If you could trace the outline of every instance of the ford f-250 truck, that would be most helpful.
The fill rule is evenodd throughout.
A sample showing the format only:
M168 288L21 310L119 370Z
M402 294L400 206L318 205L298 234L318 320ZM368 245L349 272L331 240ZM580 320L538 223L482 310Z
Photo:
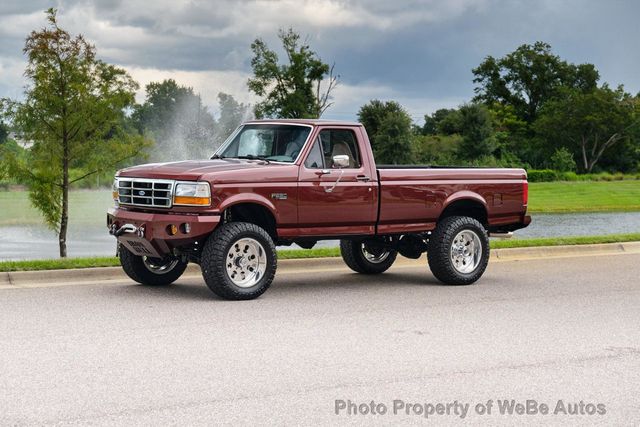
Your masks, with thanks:
M277 264L276 245L296 244L309 249L322 239L340 239L341 254L347 266L360 274L380 274L393 264L397 254L416 259L426 252L429 266L435 277L449 286L470 284L481 278L489 259L489 235L510 233L530 224L527 208L528 186L525 170L519 169L460 168L376 165L365 129L361 124L312 120L265 120L248 122L242 125L226 140L209 160L186 161L143 165L120 170L113 185L113 196L116 206L108 211L107 224L111 234L117 237L118 254L124 271L132 280L149 285L167 285L179 278L191 261L199 264L207 286L220 297L238 300L256 298L267 290L275 275Z

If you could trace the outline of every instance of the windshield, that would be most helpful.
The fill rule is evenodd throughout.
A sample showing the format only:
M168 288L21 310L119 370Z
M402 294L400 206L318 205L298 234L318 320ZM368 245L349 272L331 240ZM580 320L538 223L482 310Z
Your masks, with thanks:
M291 163L295 161L303 147L311 130L309 126L276 124L247 124L239 128L221 147L212 158L236 158L261 159Z

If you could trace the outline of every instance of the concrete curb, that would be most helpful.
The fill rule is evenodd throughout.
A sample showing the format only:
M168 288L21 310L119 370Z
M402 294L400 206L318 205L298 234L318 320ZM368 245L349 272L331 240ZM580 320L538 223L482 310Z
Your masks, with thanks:
M75 285L105 283L116 283L129 280L120 267L101 267L97 268L12 272L0 272L0 289L9 289L33 287ZM504 249L494 249L491 253L491 262L513 261L546 258L576 257L640 253L640 242L620 243L535 247ZM341 258L314 258L283 260L278 261L278 274L305 274L330 270L338 268L346 268ZM393 266L402 267L422 266L425 262L425 256L417 260L399 258ZM200 266L194 264L190 264L184 276L201 276Z

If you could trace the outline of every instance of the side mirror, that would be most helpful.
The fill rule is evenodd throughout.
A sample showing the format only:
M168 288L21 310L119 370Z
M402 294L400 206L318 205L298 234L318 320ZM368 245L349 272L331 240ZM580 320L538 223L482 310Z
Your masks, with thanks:
M349 167L350 163L350 160L348 155L336 155L334 156L333 157L333 166L339 168L345 168Z

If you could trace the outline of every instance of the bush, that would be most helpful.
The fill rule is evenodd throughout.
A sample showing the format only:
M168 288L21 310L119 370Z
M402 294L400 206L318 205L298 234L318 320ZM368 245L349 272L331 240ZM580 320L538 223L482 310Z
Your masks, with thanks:
M571 172L576 170L576 163L571 152L564 147L560 148L555 150L554 154L550 157L550 165L552 169L561 172Z
M580 178L581 177L574 172L564 172L560 174L559 179L563 181L578 181Z
M558 172L550 169L546 169L542 170L531 170L527 171L528 179L529 182L550 182L559 180L559 176Z

